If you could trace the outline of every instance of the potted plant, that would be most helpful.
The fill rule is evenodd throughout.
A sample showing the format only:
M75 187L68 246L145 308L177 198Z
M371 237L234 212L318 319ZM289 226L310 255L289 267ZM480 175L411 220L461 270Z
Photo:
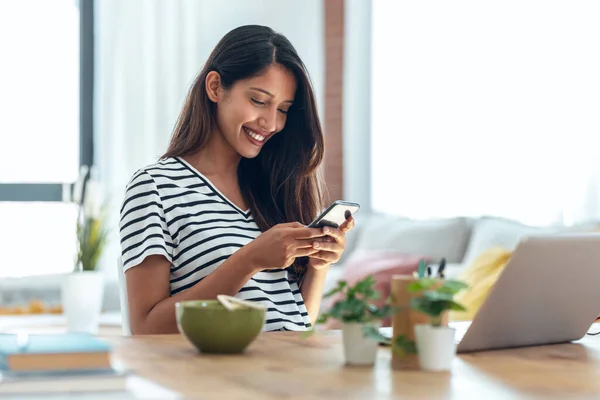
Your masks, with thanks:
M347 365L362 366L374 365L379 342L386 340L379 332L381 320L391 315L394 311L390 305L377 306L374 302L380 299L380 293L374 288L375 280L373 276L369 275L352 286L345 281L339 281L337 287L325 294L324 298L335 296L339 297L328 311L322 313L317 320L317 324L327 322L330 317L341 322L345 360Z
M407 289L410 292L418 293L418 295L411 299L409 304L411 308L428 316L430 320L430 324L419 324L415 325L416 350L418 354L421 369L431 371L443 371L450 370L452 361L456 353L455 332L454 328L442 324L442 318L444 313L450 310L465 311L465 307L454 300L454 296L459 292L468 287L465 283L455 280L442 280L430 278L421 278L410 284Z
M95 333L98 327L104 292L104 281L102 272L98 270L98 264L108 240L107 217L107 211L104 205L103 192L101 184L91 179L83 186L83 195L75 196L75 200L79 208L78 216L75 227L77 251L72 273L66 275L61 290L61 300L63 311L67 321L67 326L70 331L83 331Z

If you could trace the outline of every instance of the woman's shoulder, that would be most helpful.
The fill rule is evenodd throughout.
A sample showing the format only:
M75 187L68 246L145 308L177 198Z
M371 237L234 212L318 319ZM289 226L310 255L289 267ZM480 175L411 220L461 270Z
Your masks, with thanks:
M126 185L121 212L126 213L129 208L136 210L148 209L155 207L164 208L164 202L167 201L183 190L193 176L187 167L177 158L163 158L154 163L149 164L135 171Z
M161 159L156 162L140 168L133 174L127 185L128 187L141 183L157 185L158 181L175 181L191 177L191 172L188 167L177 158L171 157Z

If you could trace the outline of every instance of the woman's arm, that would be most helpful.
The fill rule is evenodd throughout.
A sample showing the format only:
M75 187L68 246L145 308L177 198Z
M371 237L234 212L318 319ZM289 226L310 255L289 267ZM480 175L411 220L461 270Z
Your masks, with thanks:
M175 306L177 302L188 300L209 299L215 299L218 294L236 295L243 286L257 271L249 263L244 261L241 251L234 253L218 268L199 282L187 290L170 296L170 263L163 255L155 255L147 257L141 264L126 271L126 276L131 330L133 334L156 334L177 333Z
M325 280L330 264L326 264L326 265L318 269L309 265L301 287L301 293L313 327L318 316L322 298Z

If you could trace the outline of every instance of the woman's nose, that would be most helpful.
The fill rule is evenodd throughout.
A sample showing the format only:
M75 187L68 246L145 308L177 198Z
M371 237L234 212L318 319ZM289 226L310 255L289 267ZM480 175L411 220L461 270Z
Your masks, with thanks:
M259 126L267 132L265 133L271 133L275 131L276 130L277 114L277 110L273 111L269 110L263 114L259 120Z

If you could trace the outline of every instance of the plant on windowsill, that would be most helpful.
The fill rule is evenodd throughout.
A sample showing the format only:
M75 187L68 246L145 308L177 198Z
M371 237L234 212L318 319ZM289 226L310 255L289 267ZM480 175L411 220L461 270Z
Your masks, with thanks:
M97 332L104 292L104 281L102 272L98 270L99 261L108 242L109 234L106 202L102 185L96 178L93 169L89 180L85 180L87 170L83 170L84 175L76 182L74 201L78 207L78 214L75 228L76 252L74 267L71 274L67 274L63 282L61 293L61 302L69 330L74 331L83 331L93 333Z
M108 230L106 225L107 215L105 208L88 208L84 207L83 211L78 219L76 226L77 244L77 255L74 270L75 272L86 271L97 271L98 264L108 240Z
M465 311L465 307L454 300L454 296L462 290L467 289L469 285L457 280L443 280L428 278L421 278L410 284L406 289L411 292L420 294L412 298L409 305L413 309L430 317L430 324L421 324L415 325L416 350L422 370L443 371L450 370L452 361L456 353L455 334L455 329L442 324L443 314L451 310L458 311Z
M379 342L388 340L380 334L378 329L383 319L393 314L396 310L389 304L378 306L373 303L382 296L374 287L376 282L373 276L369 275L352 286L345 281L339 281L337 287L325 294L324 299L336 295L342 297L336 301L328 311L322 313L317 320L317 324L326 322L331 318L341 321L345 360L348 365L366 366L374 364L376 357Z

